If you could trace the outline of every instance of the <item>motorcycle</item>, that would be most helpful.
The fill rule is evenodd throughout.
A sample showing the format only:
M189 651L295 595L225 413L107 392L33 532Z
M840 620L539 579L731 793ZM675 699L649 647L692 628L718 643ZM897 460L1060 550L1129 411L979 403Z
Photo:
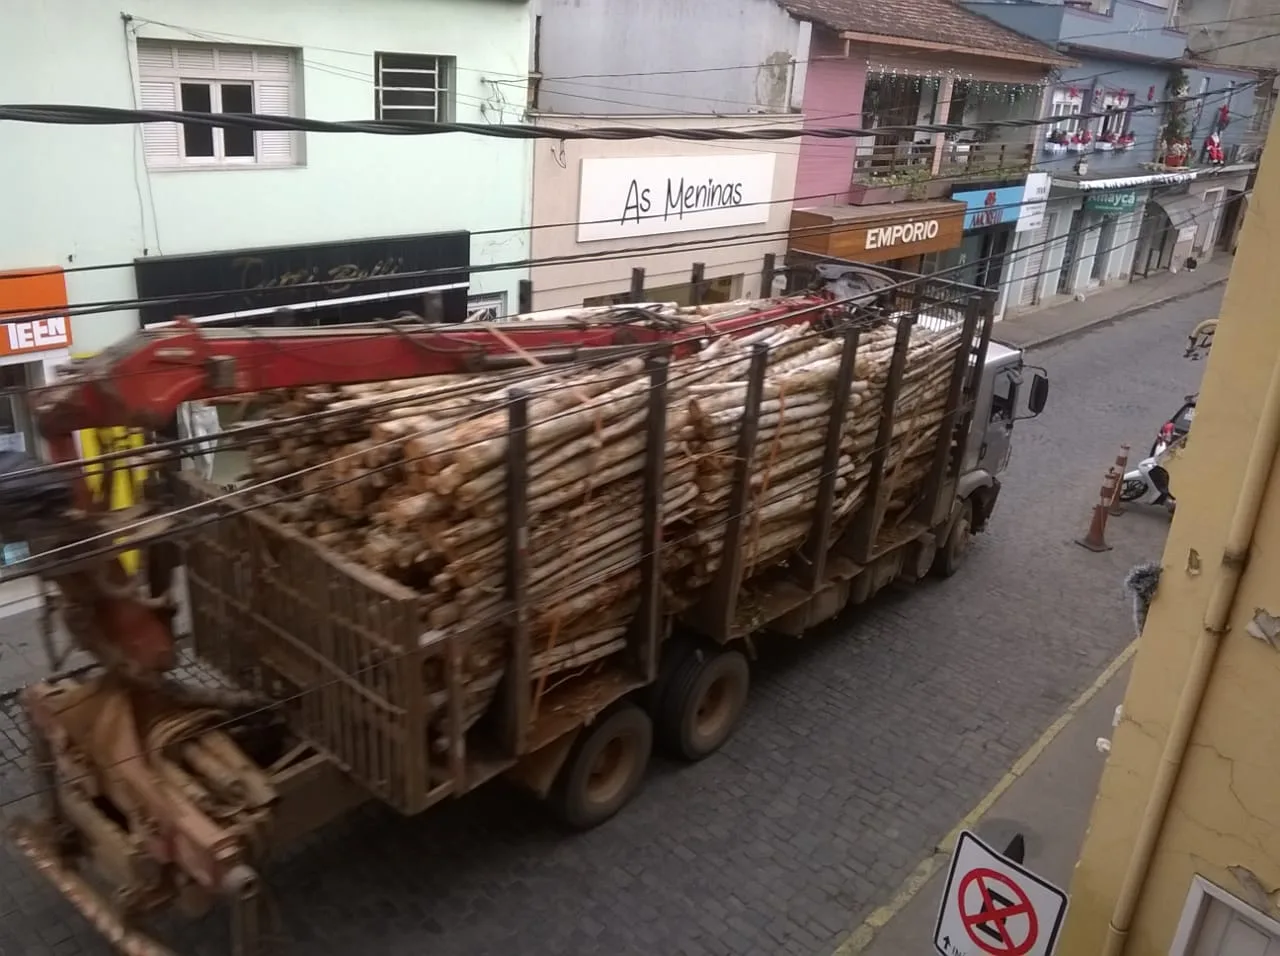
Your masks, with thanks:
M1179 411L1162 425L1150 450L1149 455L1123 476L1119 496L1120 502L1147 504L1166 507L1171 513L1175 510L1176 502L1169 490L1169 475L1163 464L1171 448L1184 442L1194 419L1196 395L1188 395Z
M1163 467L1162 462L1170 446L1169 441L1162 437L1157 439L1150 455L1139 462L1135 468L1129 471L1123 477L1118 501L1125 503L1137 503L1153 505L1163 505L1172 512L1175 506L1175 502L1169 490L1167 470Z

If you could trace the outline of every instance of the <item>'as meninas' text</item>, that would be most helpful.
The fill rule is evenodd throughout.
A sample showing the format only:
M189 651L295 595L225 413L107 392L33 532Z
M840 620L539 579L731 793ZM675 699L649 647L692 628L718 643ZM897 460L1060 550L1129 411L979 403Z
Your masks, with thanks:
M638 223L644 218L683 218L686 213L736 207L743 204L743 187L741 182L716 182L709 178L705 184L686 183L683 177L677 181L667 178L661 214L654 212L653 188L641 186L634 178L630 184L621 220L622 225L629 221Z

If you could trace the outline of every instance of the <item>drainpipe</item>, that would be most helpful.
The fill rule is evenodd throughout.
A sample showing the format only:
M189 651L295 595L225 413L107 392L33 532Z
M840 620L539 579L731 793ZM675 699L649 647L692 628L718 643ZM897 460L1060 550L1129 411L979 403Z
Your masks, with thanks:
M1202 630L1193 651L1189 672L1180 695L1150 795L1116 901L1101 956L1123 956L1128 936L1191 737L1209 683L1218 650L1224 638L1254 537L1256 524L1280 442L1280 362L1273 369L1245 473L1241 492L1230 524L1221 562L1206 609Z

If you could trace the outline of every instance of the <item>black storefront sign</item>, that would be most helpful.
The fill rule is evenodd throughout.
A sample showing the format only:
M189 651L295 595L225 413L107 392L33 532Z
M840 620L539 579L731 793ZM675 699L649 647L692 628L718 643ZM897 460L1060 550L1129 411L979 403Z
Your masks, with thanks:
M135 273L139 299L166 300L141 307L142 326L173 320L177 316L201 317L253 310L272 310L332 299L336 302L297 310L296 322L302 325L350 323L396 318L403 311L425 314L425 295L342 303L341 299L458 284L462 287L442 292L443 319L460 322L466 320L470 263L470 233L463 231L419 235L237 250L202 254L135 259ZM269 312L218 323L231 326L269 326L277 319Z

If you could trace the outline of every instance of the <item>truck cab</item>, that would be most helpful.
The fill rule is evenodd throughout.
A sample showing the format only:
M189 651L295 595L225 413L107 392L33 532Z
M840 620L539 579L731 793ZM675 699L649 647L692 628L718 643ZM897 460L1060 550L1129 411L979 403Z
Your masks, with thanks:
M974 416L964 449L957 495L961 500L974 499L974 530L982 530L993 511L1000 488L999 475L1006 470L1011 456L1014 422L1040 415L1047 402L1049 384L1047 375L1042 368L1025 365L1023 351L991 341L988 345L975 399Z

